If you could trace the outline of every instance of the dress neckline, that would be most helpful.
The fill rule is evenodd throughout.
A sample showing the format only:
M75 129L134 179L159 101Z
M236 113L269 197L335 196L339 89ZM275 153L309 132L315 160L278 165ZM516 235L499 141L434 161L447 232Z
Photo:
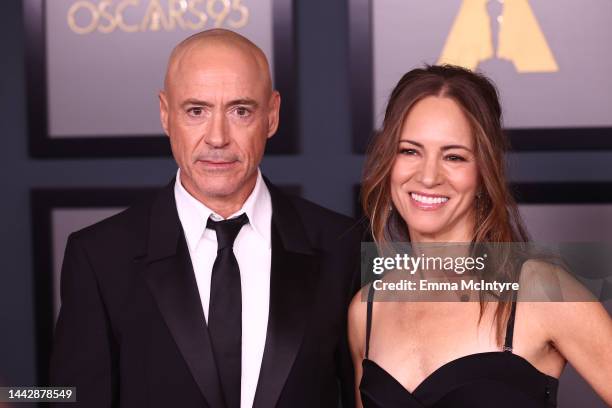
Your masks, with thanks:
M558 378L549 375L541 371L525 358L517 354L506 351L490 351L488 352L482 352L474 353L459 357L449 361L443 364L437 368L428 375L411 391L408 389L386 370L375 361L367 357L362 360L362 365L367 364L373 365L379 370L380 370L407 393L413 395L418 394L421 389L441 372L452 368L468 360L483 358L500 355L509 358L514 358L522 364L548 380L558 383Z

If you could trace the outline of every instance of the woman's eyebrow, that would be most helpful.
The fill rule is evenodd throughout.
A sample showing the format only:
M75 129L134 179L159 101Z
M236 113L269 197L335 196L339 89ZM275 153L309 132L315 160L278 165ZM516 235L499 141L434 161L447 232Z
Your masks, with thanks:
M472 150L466 146L458 144L451 144L453 145L448 145L442 146L441 150L444 151L452 149L463 149L472 152ZM409 143L421 148L424 148L423 144L420 143L412 140L406 139L400 139L400 143L404 142L405 143Z

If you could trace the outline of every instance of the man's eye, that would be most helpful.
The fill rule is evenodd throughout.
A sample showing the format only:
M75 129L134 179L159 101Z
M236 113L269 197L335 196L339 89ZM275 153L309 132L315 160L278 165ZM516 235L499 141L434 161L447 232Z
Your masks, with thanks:
M251 112L245 107L237 107L235 110L235 114L240 117L245 118L249 116Z
M201 116L203 113L203 109L200 107L195 107L188 109L188 113L193 116Z

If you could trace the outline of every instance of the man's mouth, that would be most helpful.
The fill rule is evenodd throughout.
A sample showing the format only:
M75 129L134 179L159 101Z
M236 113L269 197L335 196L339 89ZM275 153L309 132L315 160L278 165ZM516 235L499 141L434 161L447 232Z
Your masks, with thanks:
M202 165L207 169L212 170L223 170L228 169L232 167L238 163L238 161L236 160L225 161L223 160L199 160L198 162Z

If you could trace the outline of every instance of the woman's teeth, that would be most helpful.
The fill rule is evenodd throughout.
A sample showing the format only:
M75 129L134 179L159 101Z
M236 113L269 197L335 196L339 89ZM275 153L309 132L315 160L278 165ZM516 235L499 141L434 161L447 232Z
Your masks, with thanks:
M415 201L426 204L439 204L447 202L449 198L447 197L435 197L423 196L415 193L411 193L411 196Z

